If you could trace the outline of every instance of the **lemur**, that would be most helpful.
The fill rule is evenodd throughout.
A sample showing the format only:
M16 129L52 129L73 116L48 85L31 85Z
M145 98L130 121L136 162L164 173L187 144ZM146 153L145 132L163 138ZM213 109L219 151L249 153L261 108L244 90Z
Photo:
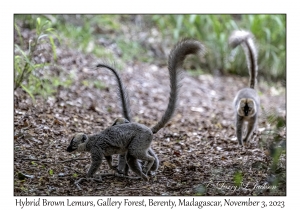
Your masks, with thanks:
M75 134L70 143L67 149L68 152L77 151L86 151L91 153L91 158L92 162L86 177L93 177L93 176L101 164L104 156L108 162L110 168L115 169L115 168L111 163L111 155L115 154L124 155L126 162L131 170L145 181L149 181L148 172L153 166L156 160L156 156L151 148L151 143L153 138L153 134L157 133L172 117L176 108L178 99L178 94L180 87L179 83L181 79L182 65L187 55L197 53L203 51L204 47L199 41L192 39L184 39L178 42L169 54L168 65L170 84L171 89L170 92L168 106L160 120L154 126L150 128L142 124L130 122L130 116L127 123L115 124L98 133L89 135L82 133ZM126 100L122 101L123 111L129 110ZM142 170L139 160L143 161L146 164ZM119 90L124 90L119 82ZM123 114L125 118L129 116L129 113ZM125 167L122 164L119 168ZM98 67L102 67L99 63ZM151 151L154 153L151 156ZM126 99L125 95L123 98Z
M239 90L234 99L234 103L236 131L237 138L240 145L242 146L250 139L255 128L257 123L259 106L260 106L260 100L258 95L255 89L258 68L257 59L257 50L254 41L254 36L250 32L246 31L234 31L231 35L229 39L229 43L233 49L239 45L242 45L244 51L247 59L248 68L250 76L250 87ZM243 139L243 129L245 124L247 124L247 130L246 135Z

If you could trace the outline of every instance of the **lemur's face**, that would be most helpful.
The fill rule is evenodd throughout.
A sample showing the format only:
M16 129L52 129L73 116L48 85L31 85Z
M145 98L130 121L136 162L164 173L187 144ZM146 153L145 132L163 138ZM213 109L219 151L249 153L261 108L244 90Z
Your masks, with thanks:
M238 114L241 116L248 116L250 117L254 115L256 111L255 107L255 103L254 100L250 99L243 98L242 100L241 98L238 108Z
M72 152L78 150L79 146L87 141L88 139L87 135L82 133L77 133L79 134L75 134L70 143L67 149L65 150L68 152Z

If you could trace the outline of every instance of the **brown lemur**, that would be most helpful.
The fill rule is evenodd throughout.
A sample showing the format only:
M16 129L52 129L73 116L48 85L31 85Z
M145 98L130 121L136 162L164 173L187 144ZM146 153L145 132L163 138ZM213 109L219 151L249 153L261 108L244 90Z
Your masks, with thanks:
M106 64L99 64L95 67L102 67L107 69L111 71L114 75L118 85L118 95L121 102L121 105L123 118L117 118L114 122L112 126L120 124L129 123L131 120L131 115L130 100L129 100L127 91L123 84L122 80L118 72L112 67ZM119 157L118 165L116 166L112 166L111 164L112 160L111 156L105 158L108 162L110 168L118 172L118 173L128 175L128 172L129 168L127 162L126 164L126 159L125 154L120 154ZM149 171L149 173L153 172L157 170L159 166L159 162L158 158L155 153L151 148L151 145L148 150L148 154L152 156L154 158L154 162L152 166Z
M77 151L86 151L91 153L91 158L92 162L87 174L87 177L93 177L93 176L101 164L104 156L108 162L110 168L114 169L111 163L112 158L110 157L114 154L125 155L126 162L131 170L145 181L149 180L147 174L154 164L156 155L150 147L153 138L153 134L157 133L172 117L177 106L178 94L180 88L180 84L182 68L183 63L187 55L197 53L203 51L204 47L200 42L192 39L184 39L177 43L170 53L168 62L168 66L170 83L170 92L168 105L166 110L160 120L151 128L139 123L132 122L125 117L125 120L118 124L118 122L99 133L88 135L81 133L76 134L72 139L67 149L68 152ZM139 160L144 162L146 164L142 170ZM124 100L123 106L123 110L128 100ZM125 114L122 116L129 116L129 113ZM101 67L101 64L96 66ZM121 87L119 82L119 88Z
M114 75L118 85L118 94L121 104L123 118L117 118L114 122L112 126L120 124L129 123L131 120L131 115L130 100L129 100L127 91L123 84L122 80L118 72L112 67L106 64L99 64L95 67L102 67L107 69L111 71ZM117 166L113 166L111 165L112 159L112 157L107 157L107 159L109 163L110 168L118 172L118 173L128 175L128 170L129 170L127 162L126 164L126 159L125 154L120 154L119 157L118 165ZM155 171L157 170L159 165L159 161L154 151L149 146L148 154L152 156L154 158L154 162L152 166L149 171L149 174L151 171Z
M249 88L244 88L238 91L237 95L235 96L234 103L236 131L237 138L240 145L243 146L250 139L257 124L258 118L258 113L260 105L260 100L255 88L257 77L258 66L257 61L257 49L254 42L254 38L253 34L247 31L239 30L233 32L229 38L229 43L232 48L234 48L240 45L242 46L247 59L247 64L250 76L250 80ZM243 138L244 125L245 127L247 123L246 136Z

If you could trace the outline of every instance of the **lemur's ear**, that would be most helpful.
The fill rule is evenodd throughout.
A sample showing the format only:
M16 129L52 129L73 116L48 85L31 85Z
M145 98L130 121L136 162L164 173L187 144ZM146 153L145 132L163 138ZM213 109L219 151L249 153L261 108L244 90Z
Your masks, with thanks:
M127 119L123 118L117 118L116 120L115 118L114 124L113 122L112 126L120 124L130 123Z
M114 123L111 125L113 126L117 124L118 120L118 119L119 118L115 119Z

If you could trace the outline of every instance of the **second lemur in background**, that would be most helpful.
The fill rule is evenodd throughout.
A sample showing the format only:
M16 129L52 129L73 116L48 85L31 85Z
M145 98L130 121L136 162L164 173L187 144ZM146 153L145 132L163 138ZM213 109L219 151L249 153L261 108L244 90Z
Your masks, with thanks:
M257 124L258 118L258 112L260 105L260 100L255 88L257 77L258 66L257 63L257 49L254 42L254 36L250 32L246 31L234 31L231 35L229 39L229 43L232 48L234 48L240 45L242 46L246 56L247 60L248 68L250 76L250 81L249 88L244 88L239 91L235 97L234 101L234 105L236 129L236 133L239 144L242 146L250 139ZM243 137L244 126L247 126L246 133L245 137Z

